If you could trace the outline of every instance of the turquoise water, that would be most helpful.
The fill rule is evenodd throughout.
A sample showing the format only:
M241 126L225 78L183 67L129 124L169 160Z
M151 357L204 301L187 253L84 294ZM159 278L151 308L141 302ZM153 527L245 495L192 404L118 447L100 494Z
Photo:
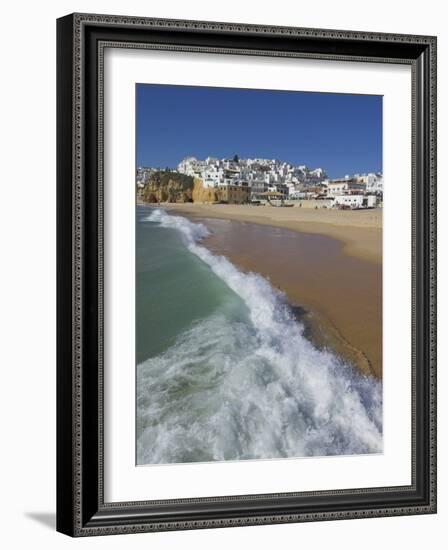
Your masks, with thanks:
M186 248L180 232L174 228L165 228L144 221L152 211L147 207L139 206L137 210L136 245L136 348L137 364L167 350L181 333L198 321L221 311L231 317L242 317L247 310L239 297L220 279L213 274L208 266Z
M312 456L367 454L382 452L382 388L380 382L362 375L329 351L316 349L304 334L304 329L291 312L284 296L258 274L242 272L224 257L216 256L200 243L208 232L205 226L154 208L137 207L136 292L137 404L137 464L147 464Z

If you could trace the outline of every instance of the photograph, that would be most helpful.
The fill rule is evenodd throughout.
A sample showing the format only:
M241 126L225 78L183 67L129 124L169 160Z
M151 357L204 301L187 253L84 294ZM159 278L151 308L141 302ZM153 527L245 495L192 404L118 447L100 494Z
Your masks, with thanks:
M355 0L299 2L206 2L202 0L47 2L6 2L3 11L2 160L2 346L2 547L6 550L278 550L396 550L440 550L446 544L448 520L448 477L443 470L448 454L448 337L448 226L447 204L448 136L448 35L445 3L429 0L422 5L384 0L361 4Z
M383 15L377 29L323 24L302 20L303 11L282 24L257 22L252 9L236 21L196 17L118 15L76 12L57 18L57 209L57 384L56 531L72 537L81 537L295 523L320 525L338 520L436 514L437 510L437 316L437 200L437 36L417 27L404 33L401 15L382 31Z
M122 181L122 185L135 186L135 273L136 465L175 464L383 454L382 278L383 258L383 175L383 97L379 95L155 84L140 82L135 84L135 181Z

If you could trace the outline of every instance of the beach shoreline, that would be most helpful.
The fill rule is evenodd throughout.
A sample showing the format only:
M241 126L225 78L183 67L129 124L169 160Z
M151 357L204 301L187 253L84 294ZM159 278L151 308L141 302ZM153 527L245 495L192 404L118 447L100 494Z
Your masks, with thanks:
M298 312L314 343L320 347L330 349L354 365L364 374L382 378L382 334L381 330L382 304L381 271L382 267L381 244L381 212L311 210L309 215L304 209L226 205L169 204L162 206L172 211L204 223L211 229L211 234L203 243L215 253L224 255L242 270L255 272L269 279L271 283L285 293L294 312ZM372 238L363 246L368 233ZM276 246L280 237L283 246ZM263 242L262 248L256 244Z
M162 203L161 207L196 218L208 218L225 219L287 229L301 233L311 233L328 236L338 240L342 243L344 253L376 264L382 264L382 209L345 211L322 208L317 209L296 207L288 208L265 206L239 205L224 205L193 203Z

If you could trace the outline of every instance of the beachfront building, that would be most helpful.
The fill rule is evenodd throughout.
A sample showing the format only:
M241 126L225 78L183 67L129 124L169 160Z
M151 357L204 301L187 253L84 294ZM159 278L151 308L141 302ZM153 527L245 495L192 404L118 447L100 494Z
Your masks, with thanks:
M249 202L250 192L247 184L243 184L239 185L225 185L219 187L219 198L220 202L232 204L245 204Z
M255 202L259 201L261 195L268 191L268 184L263 180L253 180L248 187L250 197L250 201Z
M275 185L269 190L279 193L284 197L288 197L289 193L289 188L286 184L280 183Z
M366 191L371 193L382 194L383 192L383 175L380 173L368 173L366 180Z
M339 195L343 195L358 194L363 193L366 189L366 185L362 183L358 183L354 178L343 178L343 179L330 180L326 186L326 194L330 197L335 197Z
M301 200L308 199L308 197L307 193L299 190L294 190L289 192L288 199L291 200Z
M257 158L240 159L236 154L232 159L220 159L210 156L203 161L193 157L186 157L179 164L177 168L178 172L196 178L201 179L205 188L221 187L225 185L241 186L244 182L248 184L251 197L263 192L269 188L286 196L292 195L303 186L313 186L321 184L328 177L322 168L309 169L306 165L297 165L275 159Z
M221 189L226 186L239 187L247 186L250 201L257 201L260 195L267 192L280 193L287 199L292 200L305 199L333 199L338 196L347 195L376 195L381 197L383 189L383 177L381 173L369 173L348 175L343 178L330 180L323 168L317 168L311 169L305 165L296 165L275 159L257 158L240 159L236 154L233 158L220 159L211 155L204 160L200 160L195 157L186 157L178 164L177 171L201 180L205 189Z
M343 209L360 209L373 208L377 207L378 199L376 195L367 195L361 194L355 195L339 195L334 197L333 206L334 208Z
M378 194L382 194L383 188L383 174L379 173L369 172L371 173L354 174L353 179L358 183L364 184L366 187L366 192Z

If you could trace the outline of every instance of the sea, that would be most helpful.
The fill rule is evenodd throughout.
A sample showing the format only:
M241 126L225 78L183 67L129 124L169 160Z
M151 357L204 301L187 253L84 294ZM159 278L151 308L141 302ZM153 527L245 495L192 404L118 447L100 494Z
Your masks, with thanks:
M136 443L137 465L343 455L378 454L383 450L382 423L382 381L364 375L330 350L317 348L306 336L305 328L288 304L287 297L259 274L243 272L225 257L215 254L202 243L210 232L204 224L154 207L137 206L136 233Z

